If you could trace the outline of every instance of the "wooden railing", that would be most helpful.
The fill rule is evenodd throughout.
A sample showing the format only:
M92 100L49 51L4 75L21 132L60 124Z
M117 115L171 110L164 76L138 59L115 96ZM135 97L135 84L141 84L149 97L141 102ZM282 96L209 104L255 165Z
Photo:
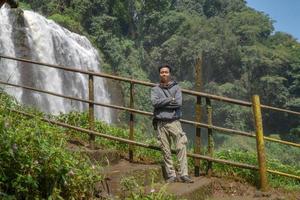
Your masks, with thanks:
M283 144L289 146L300 147L300 144L273 138L269 137L263 136L263 129L262 124L261 109L268 109L276 111L283 112L300 116L300 112L264 105L260 104L258 95L254 95L251 102L244 101L210 94L206 93L183 89L182 92L185 94L197 97L205 98L207 115L207 123L203 123L184 119L179 120L183 123L194 125L197 128L202 127L208 130L208 156L201 155L196 153L188 153L187 155L195 159L195 163L199 163L200 159L208 161L208 170L209 176L212 172L212 162L220 163L242 168L254 170L258 170L260 175L260 186L261 190L267 190L267 172L300 180L300 176L277 171L266 168L266 163L264 145L264 140ZM134 115L137 114L152 116L154 113L136 109L134 107L134 85L142 85L150 87L156 86L154 85L156 84L148 82L97 72L87 71L56 65L39 62L26 59L0 55L0 58L5 59L34 64L35 67L48 67L87 75L89 82L89 99L83 99L40 89L18 84L9 83L0 79L0 84L9 86L22 88L28 90L39 92L64 98L78 101L89 104L89 129L85 129L60 122L51 120L46 118L41 118L46 122L86 133L90 135L90 142L92 147L96 136L103 137L112 140L129 144L129 159L133 161L134 151L133 146L138 146L151 149L160 150L160 147L134 141ZM221 159L213 158L213 131L217 131L226 134L234 134L249 137L256 138L257 148L258 166ZM212 116L212 107L211 100L220 101L237 105L249 107L252 107L254 116L255 126L255 133L225 128L213 125ZM112 136L94 131L94 105L127 111L130 113L129 130L129 135L127 139ZM118 105L108 104L94 101L94 76L130 83L130 106L126 107ZM31 117L35 117L31 114L8 108L12 111ZM199 175L198 171L201 166L195 166L195 175ZM200 149L200 146L193 147Z

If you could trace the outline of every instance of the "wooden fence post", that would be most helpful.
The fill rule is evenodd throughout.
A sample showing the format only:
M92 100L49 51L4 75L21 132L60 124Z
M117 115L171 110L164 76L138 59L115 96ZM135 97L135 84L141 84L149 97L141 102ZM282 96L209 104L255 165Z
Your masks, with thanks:
M129 138L130 140L134 140L134 115L131 111L130 113L130 117L129 126L130 131L129 129ZM132 82L130 82L130 108L133 109L134 109L134 97L133 99L134 93L134 83ZM133 153L134 149L133 145L129 145L129 158L130 162L133 162Z
M196 73L195 79L196 85L195 89L198 91L201 91L202 85L202 57L199 57L196 61L195 69ZM195 154L200 154L201 152L201 127L197 125L196 126L196 133L195 137L194 150ZM195 115L195 121L197 122L201 122L201 107L202 105L200 96L197 96L196 108ZM194 160L195 166L194 170L194 174L196 177L200 176L200 159L195 158Z
M266 161L266 157L264 144L263 127L261 110L260 99L258 95L253 95L252 100L252 106L254 115L255 125L256 134L257 154L259 167L260 183L260 190L263 191L267 191L268 185L267 174Z
M90 130L94 130L94 105L93 103L89 103L89 111L88 115L89 119L89 128ZM89 101L94 101L94 82L93 75L89 74ZM95 137L93 134L90 134L89 137L89 141L91 149L94 149Z
M212 111L211 100L208 98L206 98L206 102L207 116L207 120L208 126L209 126L207 130L208 136L208 155L211 157L213 157L214 142L213 139L213 131L211 127L212 125ZM208 161L207 172L208 176L211 177L212 173L212 161Z

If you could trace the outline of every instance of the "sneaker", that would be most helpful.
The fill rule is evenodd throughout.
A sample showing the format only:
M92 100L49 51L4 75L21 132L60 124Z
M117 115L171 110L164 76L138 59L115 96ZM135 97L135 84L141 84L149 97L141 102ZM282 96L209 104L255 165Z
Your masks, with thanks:
M185 175L180 177L181 182L188 183L194 183L194 182L189 176Z
M173 176L169 177L166 181L167 183L171 183L176 182L177 178Z

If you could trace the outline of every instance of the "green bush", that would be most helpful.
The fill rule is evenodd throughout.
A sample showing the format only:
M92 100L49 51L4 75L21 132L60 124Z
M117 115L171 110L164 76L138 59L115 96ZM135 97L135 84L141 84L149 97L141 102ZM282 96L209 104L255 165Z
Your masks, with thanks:
M238 144L230 143L226 144L215 152L215 157L220 159L236 161L237 162L258 166L255 148L256 148L254 138L239 141L242 138L234 138L234 143L238 140ZM224 176L237 177L242 178L246 181L254 185L258 185L259 177L258 173L255 171L214 163L213 166L213 170L218 174ZM271 151L268 155L267 165L268 163L268 169L276 170L292 174L299 175L300 173L297 166L293 163L286 164L280 160L276 159L277 155L272 156ZM88 128L88 117L87 113L72 112L72 113L61 115L58 118L60 121L85 128ZM115 127L104 123L105 122L95 121L95 130L102 133L124 138L128 138L129 133L128 129ZM161 152L140 147L135 147L134 155L137 160L144 161L157 162L161 160ZM276 175L269 174L270 183L272 187L280 187L300 189L296 180ZM100 145L103 148L115 149L122 153L127 154L128 150L128 144L120 143L98 137L96 139L96 144ZM135 140L141 142L156 145L156 139L154 136L150 137L138 129L135 129ZM87 139L87 134L78 132L70 131L71 138L78 137L81 139ZM189 158L189 168L192 169L194 165L194 160ZM280 146L279 144L267 144L267 148L271 145L273 149ZM206 165L205 162L201 165L201 170L205 170ZM201 152L205 152L204 148Z
M11 107L18 108L18 105L9 97L4 93L0 91L0 104L7 107L0 106L0 199L63 199L79 199L88 198L93 195L94 183L102 178L96 172L95 167L91 165L88 159L78 153L68 151L66 147L67 143L66 141L65 130L41 121L37 118L28 118L9 111L7 108ZM39 115L41 113L33 113Z
M88 117L88 113L71 112L67 114L62 114L54 118L57 120L65 123L84 128L88 129L89 127ZM95 131L105 134L109 135L123 138L128 140L129 134L129 128L122 128L112 125L107 124L101 121L95 121ZM115 141L99 137L96 137L95 142L100 148L104 148L115 149L119 151L120 153L127 154L128 150L128 145L124 143L120 143ZM151 162L158 161L160 158L161 153L157 151L148 149L141 147L135 147L134 155L137 159L142 161L146 160ZM143 132L138 128L134 128L134 137L135 141L141 142L154 145L156 144L156 137L154 136L148 135ZM67 130L68 136L69 138L83 140L88 141L88 134L72 130Z
M1 194L7 197L11 195L16 198L37 198L41 197L70 198L80 198L92 196L93 185L100 177L96 175L90 165L88 160L78 154L71 154L66 149L66 140L76 138L87 141L89 136L87 134L68 129L59 128L48 124L41 121L37 118L31 119L26 118L8 111L6 108L22 109L40 116L44 114L28 108L22 108L16 102L3 92L0 92L0 97L1 105L7 108L0 107L0 149L1 147L0 168L0 190ZM218 149L215 153L215 157L221 159L230 160L257 166L257 159L255 151L249 151L247 145L242 148L234 146ZM238 168L220 164L214 163L213 166L214 173L226 176L242 178L248 182L257 185L259 176L256 171ZM72 112L68 114L62 114L56 117L51 117L57 120L84 128L88 128L88 113ZM291 163L285 164L281 161L273 157L269 156L267 161L268 169L276 170L287 173L294 174L299 176L300 172L297 166ZM128 128L121 128L104 123L100 121L95 121L95 130L102 133L119 137L128 138ZM299 189L299 181L268 173L271 187L282 187L292 189ZM138 147L135 147L134 155L136 159L149 161L157 161L161 159L161 152ZM128 150L128 145L99 137L96 137L96 144L102 148L115 149L122 153L127 154ZM157 138L148 136L137 128L135 131L135 140L145 143L155 144ZM156 197L151 194L145 197L138 193L132 195L138 199ZM189 165L193 163L193 159L189 159ZM205 163L202 163L202 170L204 170Z
M223 175L221 176L226 176L244 178L246 181L256 185L258 185L259 175L257 171L248 170L221 164L213 164L213 170L217 173ZM227 150L221 150L215 153L216 158L234 161L251 165L258 166L256 153L238 149L229 149ZM294 179L268 173L268 177L269 182L272 187L283 187L289 189L295 189L300 190L299 184L299 180ZM292 165L287 165L283 163L277 159L271 158L267 158L267 168L273 170L282 172L297 175L295 176L300 176L300 171L298 166Z
M31 10L31 8L30 4L23 2L19 2L19 7L22 9L27 10Z
M133 177L126 177L128 178L123 178L121 181L121 191L129 196L124 199L127 200L177 200L175 199L180 200L175 196L167 193L166 189L166 185L155 185L154 182L154 177L152 178L151 191L147 194L145 194L145 188L137 183L137 180Z
M57 23L70 30L70 31L82 34L84 32L82 26L77 21L73 20L70 16L66 15L56 14L54 14L50 16L49 19L51 19Z

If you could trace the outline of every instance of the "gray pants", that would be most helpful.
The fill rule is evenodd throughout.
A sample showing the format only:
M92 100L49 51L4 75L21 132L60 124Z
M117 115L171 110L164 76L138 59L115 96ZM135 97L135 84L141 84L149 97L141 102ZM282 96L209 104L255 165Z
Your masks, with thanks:
M177 120L170 122L158 121L158 139L163 152L163 157L167 175L169 177L176 176L171 154L171 147L172 141L173 141L176 147L177 155L177 159L179 160L180 166L179 173L178 171L179 176L189 175L188 174L187 159L186 152L186 148L187 138L185 134L183 131L179 120Z

